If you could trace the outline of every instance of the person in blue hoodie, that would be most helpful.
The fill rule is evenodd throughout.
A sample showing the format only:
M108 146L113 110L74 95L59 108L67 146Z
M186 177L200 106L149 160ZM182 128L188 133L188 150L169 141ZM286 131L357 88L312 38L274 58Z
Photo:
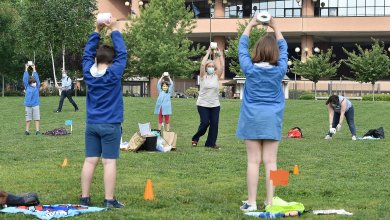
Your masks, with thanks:
M90 189L95 169L101 156L104 169L104 194L105 198L102 204L107 208L121 208L125 206L115 198L116 176L116 162L119 157L123 117L123 104L121 80L125 69L127 58L127 50L122 36L120 32L115 18L112 18L110 22L102 25L97 23L95 31L90 35L85 47L82 59L83 72L84 80L87 86L86 107L87 114L85 136L85 159L82 170L81 179L82 193L80 199L80 204L89 206L91 201L90 194ZM99 45L100 39L100 31L105 27L111 29L111 35L113 47L103 44Z
M163 117L165 118L166 130L169 131L170 129L170 115L172 114L171 99L171 94L173 90L173 82L170 77L168 73L167 72L162 75L157 84L157 89L159 93L158 99L157 99L155 107L154 114L158 114L158 130L161 130L163 121ZM163 80L164 76L168 78L169 82Z
M30 76L28 71L29 67L28 63L25 66L25 70L23 78L23 83L25 90L25 96L24 100L25 110L26 126L25 131L25 135L29 135L30 134L29 129L31 120L35 120L36 135L40 135L40 103L39 90L40 82L38 74L36 71L36 68L34 64L31 67L33 71L32 76Z
M265 205L271 205L274 192L274 188L270 183L270 170L277 170L277 152L282 133L282 125L285 105L284 100L284 95L282 87L282 81L287 71L287 63L288 59L287 44L282 35L275 19L271 18L269 25L274 31L275 36L271 35L267 35L259 39L255 45L251 56L249 52L249 37L252 29L259 25L255 16L248 24L241 37L239 43L239 58L240 66L246 77L245 85L236 134L239 139L245 140L247 155L247 180L248 198L240 208L244 212L257 210L256 199L257 194L260 164L263 162L265 171L266 193L266 198Z

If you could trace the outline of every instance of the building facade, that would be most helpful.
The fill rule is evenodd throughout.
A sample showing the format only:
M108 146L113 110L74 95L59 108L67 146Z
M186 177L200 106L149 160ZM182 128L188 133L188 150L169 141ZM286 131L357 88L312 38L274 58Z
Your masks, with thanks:
M304 60L316 51L332 48L334 52L333 59L338 60L346 58L342 48L352 51L357 43L363 47L370 47L373 37L384 42L387 49L390 45L390 0L186 0L186 6L193 8L198 12L195 17L197 24L189 38L196 44L208 46L210 41L217 42L219 49L224 51L229 49L229 39L237 37L238 22L243 23L257 12L262 11L267 11L274 17L278 19L278 23L289 47L289 57ZM142 13L141 9L147 5L149 1L137 0L129 0L127 5L126 0L114 0L108 1L98 0L98 7L100 12L111 11L117 18L127 17L130 13L137 14ZM346 65L342 65L333 79L338 79L342 76L351 76L350 71ZM225 60L226 65L224 77L227 81L235 76L228 70L229 60ZM381 90L390 90L384 82ZM296 77L293 73L289 73L290 80ZM154 88L151 81L151 90Z

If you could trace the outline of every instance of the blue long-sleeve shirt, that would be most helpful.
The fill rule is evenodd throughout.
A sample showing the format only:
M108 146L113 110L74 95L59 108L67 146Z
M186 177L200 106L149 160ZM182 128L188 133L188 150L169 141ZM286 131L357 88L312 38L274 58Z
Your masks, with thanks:
M65 90L69 90L71 89L72 81L67 75L65 78L64 76L61 80L62 85L61 83L62 90L67 91Z
M26 95L25 93L24 104L25 106L30 107L38 106L40 105L40 101L39 92L40 82L38 74L35 70L33 73L33 76L36 81L36 87L31 86L29 83L29 73L26 71L25 70L23 78L23 82L25 90Z
M123 120L123 103L121 81L122 76L125 69L127 57L127 50L122 36L119 31L112 31L111 36L116 55L111 66L108 67L105 74L99 77L92 76L91 69L95 62L96 50L100 40L100 34L95 32L91 34L85 47L82 59L83 71L84 80L87 86L86 108L87 110L87 124L121 123Z

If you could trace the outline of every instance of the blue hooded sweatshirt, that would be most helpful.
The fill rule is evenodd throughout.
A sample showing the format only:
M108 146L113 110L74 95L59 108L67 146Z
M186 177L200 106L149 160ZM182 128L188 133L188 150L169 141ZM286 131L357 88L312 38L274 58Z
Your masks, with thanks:
M38 106L40 105L40 101L39 92L40 82L38 74L35 70L33 73L33 76L36 81L36 87L31 86L29 83L29 74L26 70L24 73L23 79L23 83L25 88L25 94L24 105L27 107L31 107Z

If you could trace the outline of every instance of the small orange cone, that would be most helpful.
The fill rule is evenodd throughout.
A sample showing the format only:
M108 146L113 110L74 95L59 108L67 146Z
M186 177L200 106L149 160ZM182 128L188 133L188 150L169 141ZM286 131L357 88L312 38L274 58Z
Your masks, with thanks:
M66 157L63 162L62 167L66 167L68 163L68 161Z
M147 179L146 185L144 193L144 199L147 200L152 200L154 199L154 195L152 185L151 179Z
M294 165L294 167L293 174L298 175L299 174L299 170L298 165Z

